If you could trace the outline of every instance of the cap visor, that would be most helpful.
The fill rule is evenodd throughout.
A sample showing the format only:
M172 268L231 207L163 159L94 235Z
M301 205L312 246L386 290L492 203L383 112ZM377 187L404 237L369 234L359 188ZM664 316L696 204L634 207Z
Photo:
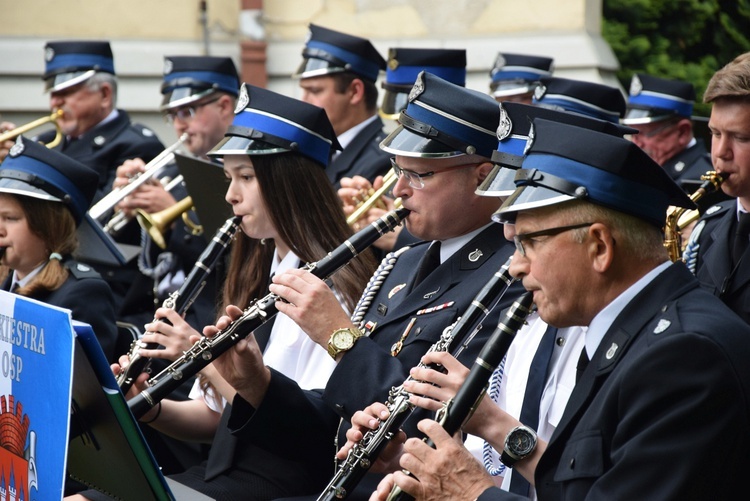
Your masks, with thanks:
M215 89L209 88L180 87L172 90L164 95L160 108L161 111L165 111L187 105L195 102L213 93Z
M346 70L342 67L321 59L313 58L305 58L296 71L293 73L292 78L308 78L327 75L333 73L342 72Z
M504 167L496 164L488 176L475 191L476 195L492 197L507 197L513 194L516 189L514 178L517 170Z
M505 201L499 209L493 214L492 219L497 222L504 223L514 222L516 214L521 211L539 208L574 200L574 197L544 187L536 186L520 186Z
M95 74L95 70L89 70L83 71L65 73L61 73L49 78L45 79L45 87L44 92L58 92L62 90L70 88L87 80Z
M409 157L432 158L448 158L463 155L464 153L456 150L438 141L430 139L414 133L400 125L383 140L380 144L381 149L390 153L397 155Z
M514 82L512 83L501 83L492 89L492 93L493 97L505 97L526 94L532 92L536 86L535 84L525 82L521 83Z
M0 178L0 193L6 193L29 197L56 202L62 202L61 199L50 194L21 180L9 178Z
M221 157L225 155L239 154L244 155L263 155L288 152L291 150L265 142L246 138L239 136L228 136L218 143L208 154L209 157Z
M387 118L393 120L397 120L401 111L405 110L408 104L408 92L398 92L390 90L386 90L384 94L379 112L381 117Z
M621 119L621 123L627 125L638 125L652 123L662 121L677 116L675 113L664 113L657 110L652 110L636 108L631 108L626 111L625 117Z

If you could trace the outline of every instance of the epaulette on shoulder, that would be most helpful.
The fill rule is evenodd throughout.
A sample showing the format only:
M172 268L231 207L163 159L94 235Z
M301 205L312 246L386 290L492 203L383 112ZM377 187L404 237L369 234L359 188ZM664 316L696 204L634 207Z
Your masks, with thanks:
M77 279L96 278L101 278L101 275L92 267L86 264L73 260L69 260L64 263L66 267L70 271L71 275Z
M711 206L706 209L702 216L702 219L714 219L722 215L732 208L736 207L736 202L733 200L727 200Z
M149 128L139 123L131 123L132 127L140 134L145 137L154 137L155 133Z

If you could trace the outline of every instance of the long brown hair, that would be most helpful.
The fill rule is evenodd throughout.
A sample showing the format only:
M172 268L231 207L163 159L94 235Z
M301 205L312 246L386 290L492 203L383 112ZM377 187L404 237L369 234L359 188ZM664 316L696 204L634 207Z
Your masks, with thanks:
M47 254L56 253L64 257L71 255L78 247L75 221L71 213L63 204L31 197L6 194L18 201L25 215L30 231L44 242ZM59 259L50 259L38 275L33 277L31 281L23 287L16 290L17 295L31 296L40 291L50 291L58 289L66 280L69 272ZM3 265L1 275L5 277L10 270Z
M319 260L349 237L353 232L347 224L339 199L321 165L297 153L282 153L269 155L255 155L251 157L261 195L272 223L280 237L303 262L314 262ZM272 258L275 246L271 240L263 243L240 232L231 251L220 314L228 303L244 307L253 300L266 294ZM355 258L345 267L331 277L333 285L351 312L375 268L376 263L372 253L368 251Z

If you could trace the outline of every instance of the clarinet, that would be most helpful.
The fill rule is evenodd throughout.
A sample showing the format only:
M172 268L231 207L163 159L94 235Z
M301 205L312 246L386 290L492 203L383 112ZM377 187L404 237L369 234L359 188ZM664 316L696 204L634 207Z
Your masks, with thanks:
M376 429L367 431L359 442L352 447L327 486L319 496L317 501L329 501L346 498L362 479L388 443L392 439L415 408L409 401L411 394L405 390L403 384L390 390L386 405L390 414ZM429 348L428 352L447 352L455 341L463 341L453 356L461 352L481 328L481 321L515 280L509 273L510 257L478 293L462 316L452 325L445 328L439 340ZM420 362L417 367L424 368L428 366ZM410 375L405 382L414 380Z
M211 338L205 337L199 340L179 358L161 372L149 380L149 387L127 402L134 417L139 418L179 386L184 379L193 376L222 354L263 324L274 317L277 311L275 303L281 299L272 292L263 297L254 301L244 310L241 316ZM371 245L378 239L398 226L409 213L408 209L400 208L386 214L355 234L319 261L307 265L303 268L319 278L326 279Z
M508 310L496 329L483 347L463 384L454 397L443 405L441 409L436 413L436 419L449 434L453 435L459 430L472 414L484 395L491 375L499 365L506 354L516 334L521 327L532 310L533 296L532 292L526 292L519 297ZM406 501L414 498L402 491L399 487L394 485L386 501ZM429 439L425 439L425 443L434 448L433 442ZM411 474L405 470L404 473Z
M207 278L225 252L238 229L241 221L241 217L231 217L216 233L209 244L201 254L180 288L163 301L162 307L172 309L181 315L188 310L205 286ZM128 355L130 363L117 377L117 382L124 395L132 385L137 376L147 369L151 360L140 355L140 349L155 349L159 346L155 343L144 343L140 340L135 340L131 345ZM167 319L155 319L153 320L167 322Z

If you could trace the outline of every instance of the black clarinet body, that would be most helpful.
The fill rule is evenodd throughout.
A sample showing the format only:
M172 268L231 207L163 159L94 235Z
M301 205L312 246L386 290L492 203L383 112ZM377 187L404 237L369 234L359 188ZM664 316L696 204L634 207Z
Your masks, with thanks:
M436 419L451 436L458 432L471 415L485 393L490 378L501 362L506 354L519 329L524 325L526 319L532 310L533 296L532 292L525 292L508 309L506 313L478 355L465 381L454 397L443 405L436 415ZM386 500L391 501L406 501L414 498L403 491L397 486L394 487ZM434 448L432 440L424 439L427 444Z
M140 417L179 386L184 379L194 375L242 339L269 320L273 318L277 312L276 303L281 298L272 293L255 301L244 310L241 316L232 322L229 326L210 338L205 337L196 342L192 347L160 373L149 380L149 387L133 398L128 403L130 410L136 418ZM378 239L398 226L409 213L408 209L401 208L390 212L355 234L320 260L304 267L318 278L326 279L371 245Z
M233 217L228 219L216 233L209 244L201 254L180 288L174 292L163 302L162 307L172 309L181 315L188 310L205 286L207 279L219 260L224 254L239 228L241 221L241 217ZM127 392L137 378L148 366L151 360L139 354L141 349L155 349L159 346L155 343L145 343L136 339L132 344L128 355L130 363L117 378L118 385L123 393ZM164 318L153 320L168 322Z
M358 484L379 456L387 444L399 430L414 410L414 406L409 401L411 394L405 390L403 384L391 389L386 405L389 410L389 417L380 423L377 429L366 432L361 440L350 449L346 459L342 462L334 476L316 501L330 501L346 498ZM465 348L481 327L481 320L488 315L492 308L502 297L514 280L509 271L510 257L477 294L462 316L452 325L446 328L437 342L427 352L447 352L457 343L461 343L453 353L455 357ZM419 367L427 367L420 362ZM410 376L407 381L413 380Z

